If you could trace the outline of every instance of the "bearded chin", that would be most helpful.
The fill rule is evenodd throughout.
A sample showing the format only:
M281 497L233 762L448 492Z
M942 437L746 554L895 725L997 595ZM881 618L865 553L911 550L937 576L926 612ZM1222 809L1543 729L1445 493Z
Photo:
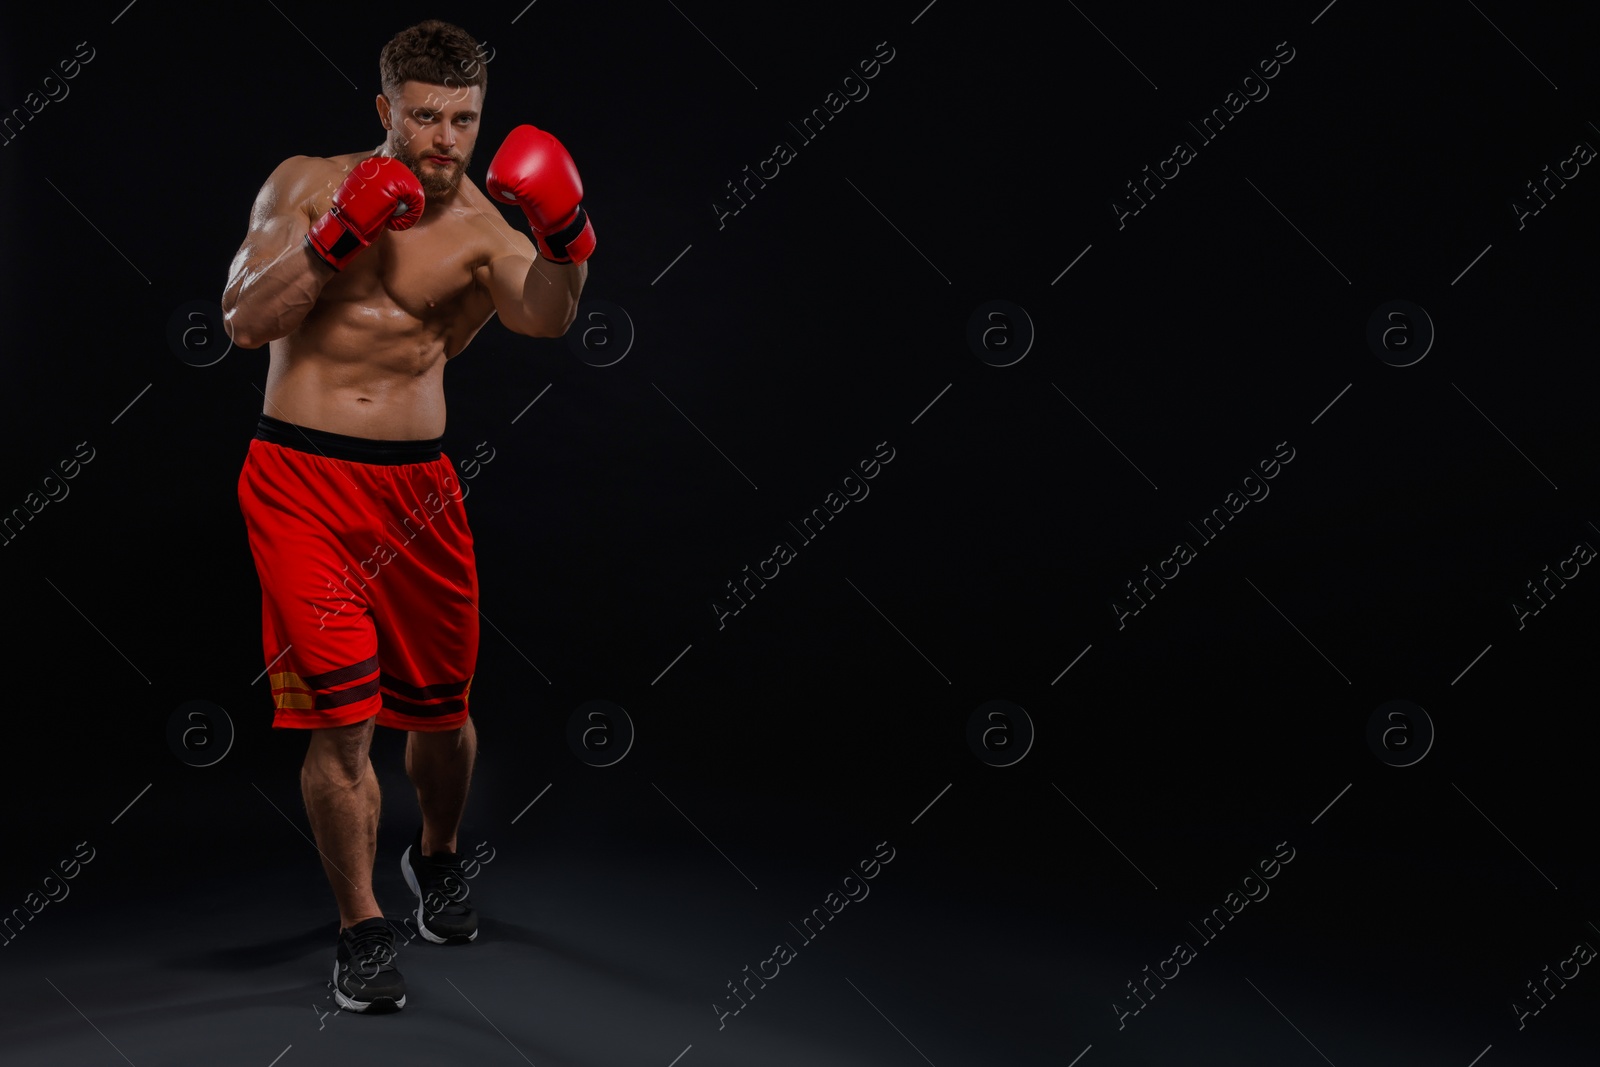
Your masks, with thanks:
M422 187L425 198L430 201L447 199L456 192L454 181L459 180L458 174L464 172L466 160L453 165L448 176L435 169L423 171L421 159L410 154L403 146L396 144L392 148L395 158L406 165L417 178Z
M436 201L448 198L454 191L454 185L436 170L425 175L418 173L418 177L423 189L424 194L428 201ZM418 168L413 168L415 174Z

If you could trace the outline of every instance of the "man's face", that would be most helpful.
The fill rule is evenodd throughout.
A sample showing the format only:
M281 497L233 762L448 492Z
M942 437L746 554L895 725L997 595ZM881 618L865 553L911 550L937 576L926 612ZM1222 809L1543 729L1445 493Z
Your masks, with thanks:
M478 86L439 85L407 80L396 99L378 96L379 116L388 132L385 149L415 173L429 203L452 198L470 160L478 132L483 92Z

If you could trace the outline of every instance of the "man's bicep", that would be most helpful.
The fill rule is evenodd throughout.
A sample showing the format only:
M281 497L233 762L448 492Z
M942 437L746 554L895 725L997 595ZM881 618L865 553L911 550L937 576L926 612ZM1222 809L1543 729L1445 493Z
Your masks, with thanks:
M248 231L230 269L230 290L239 276L274 261L287 249L301 242L309 231L312 219L306 207L315 186L315 162L307 157L294 157L280 165L261 188L252 207Z
M277 259L284 251L301 243L309 231L310 222L301 211L282 215L275 215L252 225L230 268L230 286L242 276L263 269Z
M535 255L531 240L520 234L514 234L484 269L480 282L488 292L497 313L506 327L514 332L525 333L530 328L523 301L524 286Z

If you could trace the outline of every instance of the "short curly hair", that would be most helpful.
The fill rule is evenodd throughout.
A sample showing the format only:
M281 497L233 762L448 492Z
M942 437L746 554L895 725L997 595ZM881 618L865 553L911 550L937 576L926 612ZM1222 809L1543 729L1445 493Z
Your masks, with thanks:
M382 91L390 98L397 98L405 81L416 81L448 88L477 86L487 94L487 62L482 45L464 30L450 23L435 19L424 21L399 32L384 47L380 55L380 75Z

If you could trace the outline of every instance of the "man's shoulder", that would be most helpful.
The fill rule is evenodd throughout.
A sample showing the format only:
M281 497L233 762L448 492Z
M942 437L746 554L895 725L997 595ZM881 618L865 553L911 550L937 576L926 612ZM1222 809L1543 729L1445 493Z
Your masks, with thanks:
M279 163L272 173L272 178L282 181L303 181L308 178L319 182L337 175L340 179L372 152L347 152L343 155L292 155Z
M257 201L257 212L262 218L273 217L295 209L309 216L317 215L353 167L371 151L330 156L298 155L287 157L276 166L265 182Z
M469 178L463 175L457 186L458 210L454 214L484 237L486 262L507 254L532 257L532 241L505 219L498 203Z

